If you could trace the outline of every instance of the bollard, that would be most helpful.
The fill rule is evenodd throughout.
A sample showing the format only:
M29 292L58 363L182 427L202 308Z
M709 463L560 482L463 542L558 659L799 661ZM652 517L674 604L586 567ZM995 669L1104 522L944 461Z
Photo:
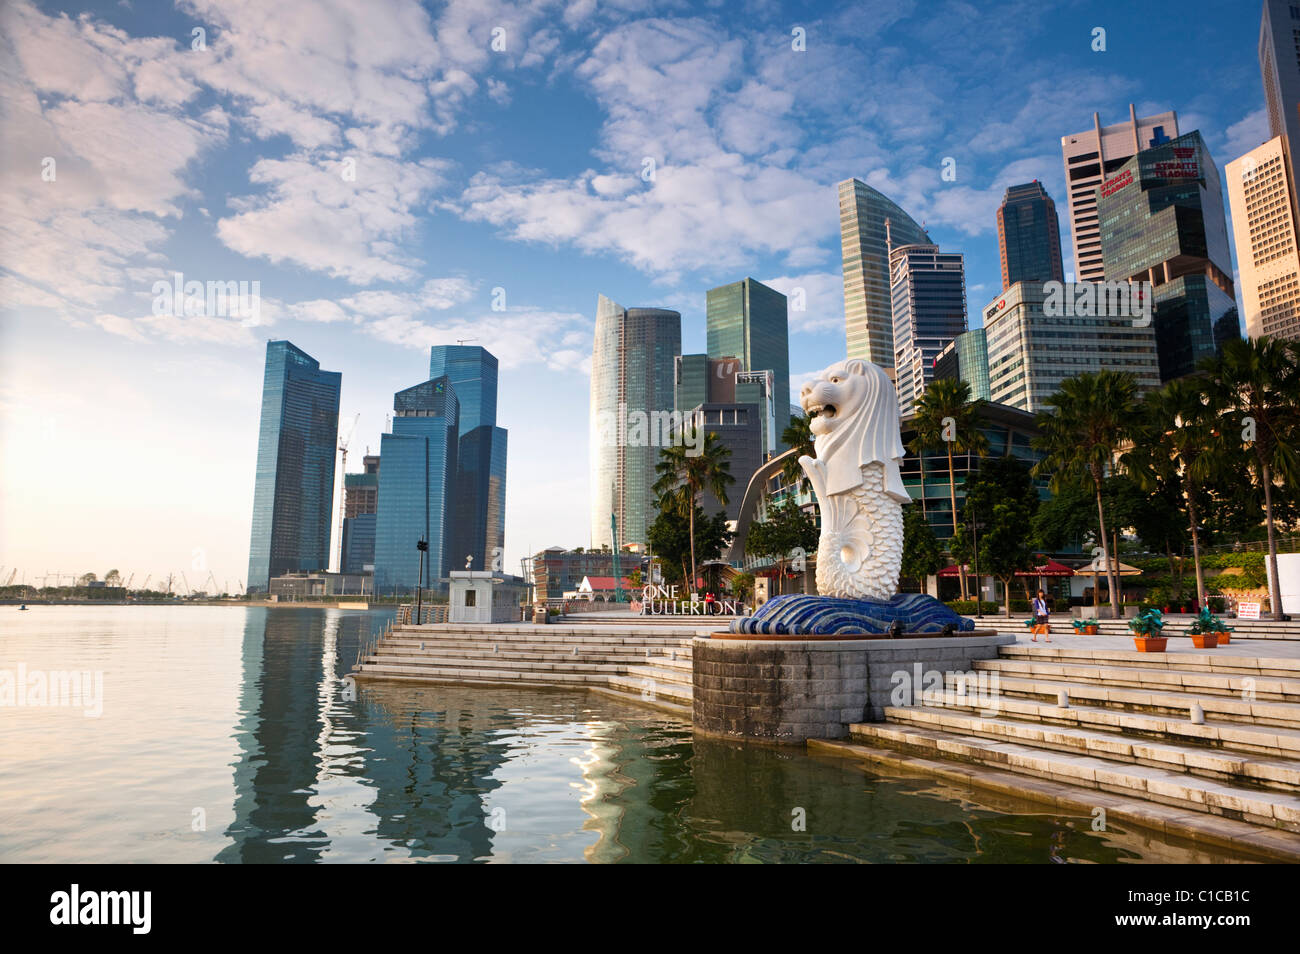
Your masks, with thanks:
M1063 688L1058 691L1058 696L1057 705L1061 708L1067 708L1070 706L1068 690Z
M1193 703L1190 710L1190 723L1197 725L1203 725L1205 721L1203 707L1198 703Z
M578 649L576 645L572 648L572 650L571 654L575 656L578 654Z
M499 645L495 644L494 643L493 652L498 654L499 650Z

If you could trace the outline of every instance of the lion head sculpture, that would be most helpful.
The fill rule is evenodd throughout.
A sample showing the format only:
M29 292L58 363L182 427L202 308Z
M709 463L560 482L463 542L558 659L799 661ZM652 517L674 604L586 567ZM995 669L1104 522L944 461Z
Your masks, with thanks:
M901 503L909 502L910 498L901 480L899 466L904 454L900 433L898 399L892 380L879 366L863 360L851 359L820 371L814 380L801 388L801 405L810 418L810 427L815 439L816 459L825 465L826 492L832 494L849 492L862 483L862 467L878 461L884 466L885 491Z

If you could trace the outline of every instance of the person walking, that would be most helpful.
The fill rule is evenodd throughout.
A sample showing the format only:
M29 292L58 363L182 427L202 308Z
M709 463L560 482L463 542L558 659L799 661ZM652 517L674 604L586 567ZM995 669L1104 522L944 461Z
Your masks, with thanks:
M1031 641L1036 641L1040 630L1045 636L1045 642L1050 643L1049 607L1045 592L1040 589L1032 603L1032 610L1034 618L1034 633L1031 637Z

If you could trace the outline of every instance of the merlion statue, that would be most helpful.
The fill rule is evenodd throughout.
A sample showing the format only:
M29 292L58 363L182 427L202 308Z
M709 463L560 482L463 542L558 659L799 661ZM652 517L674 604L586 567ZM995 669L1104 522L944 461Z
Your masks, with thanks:
M864 634L908 637L920 634L943 635L974 630L974 623L927 593L898 593L903 543L902 508L910 499L899 472L903 455L897 397L893 382L879 366L852 358L824 370L801 390L801 405L809 417L817 456L798 459L813 486L820 512L821 527L816 570L817 594L782 594L767 600L750 616L734 620L728 629L735 635L768 638L856 637Z
M900 435L898 401L893 382L878 365L853 358L825 369L801 389L801 405L810 418L810 428L815 438L816 458L804 456L798 460L812 485L822 514L816 573L818 592L823 596L888 601L897 594L903 542L902 505L910 501L898 469L904 453Z

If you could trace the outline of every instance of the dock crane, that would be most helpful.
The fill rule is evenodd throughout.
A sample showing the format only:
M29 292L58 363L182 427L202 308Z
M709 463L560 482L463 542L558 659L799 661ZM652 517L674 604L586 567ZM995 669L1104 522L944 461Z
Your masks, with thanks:
M12 571L8 578L2 586L6 587L10 586L17 574L17 568L15 567Z
M346 506L346 461L349 444L359 422L360 412L357 412L347 433L339 439L338 448L341 458L340 498L338 532L338 559L337 563L338 571L342 573L343 563L343 522L345 518Z
M186 590L186 594L187 598L192 596L192 591L189 584L187 579L183 571L181 571L182 580Z
M204 586L206 587L208 581L213 585L209 595L214 597L220 594L220 589L215 579L212 571L210 569L207 582L206 580Z
M145 579L140 590L147 591L148 584L151 578L151 574L147 574Z
M133 571L129 576L123 588L125 591L129 592L131 584L134 578L135 573Z

